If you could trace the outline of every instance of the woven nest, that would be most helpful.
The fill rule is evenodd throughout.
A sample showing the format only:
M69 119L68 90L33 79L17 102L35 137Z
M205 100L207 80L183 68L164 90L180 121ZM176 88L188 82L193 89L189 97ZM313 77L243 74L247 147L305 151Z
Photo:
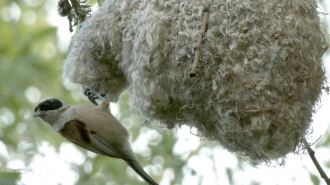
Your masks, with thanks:
M218 0L206 1L174 0L106 0L101 8L83 23L77 35L73 40L69 53L65 62L63 75L83 88L92 87L100 80L102 91L107 91L109 100L116 101L124 90L130 92L130 105L138 110L145 119L155 119L169 128L183 124L196 127L203 137L218 142L228 150L246 156L253 163L266 162L285 157L287 153L299 150L300 139L304 137L310 124L314 105L318 98L325 78L321 60L326 46L325 39L320 29L320 23L314 0L234 0L228 1ZM190 76L197 48L201 49L195 78ZM208 23L202 43L198 44L206 18Z

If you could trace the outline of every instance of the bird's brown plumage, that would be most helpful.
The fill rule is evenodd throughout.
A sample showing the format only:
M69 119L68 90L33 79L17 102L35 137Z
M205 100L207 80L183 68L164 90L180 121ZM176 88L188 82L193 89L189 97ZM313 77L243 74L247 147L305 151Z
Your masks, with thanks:
M99 154L106 155L117 158L121 158L125 160L134 159L131 154L134 153L129 149L131 148L128 139L129 135L126 129L116 118L112 116L109 110L109 103L104 100L99 106L89 105L80 105L72 106L67 109L63 113L68 121L64 124L64 127L58 132L65 138L74 143L87 149ZM77 134L71 134L68 132L74 132ZM85 142L91 140L91 143ZM88 148L85 146L89 144ZM74 139L72 135L75 135Z
M70 106L64 103L61 107L54 110L47 110L43 112L39 110L43 103L39 103L35 110L42 119L52 125L56 131L65 138L75 144L86 149L99 154L111 157L122 159L150 185L157 185L157 183L145 172L132 151L128 140L129 134L125 127L110 113L109 107L109 103L104 99L99 106L89 105L80 105ZM48 115L51 119L47 117L47 111L52 111L51 116Z

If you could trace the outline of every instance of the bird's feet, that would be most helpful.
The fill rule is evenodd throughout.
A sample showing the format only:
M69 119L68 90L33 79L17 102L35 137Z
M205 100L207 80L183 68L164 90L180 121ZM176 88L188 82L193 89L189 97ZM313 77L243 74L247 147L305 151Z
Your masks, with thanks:
M95 87L94 89L86 88L84 92L84 96L85 94L91 102L95 105L99 105L98 104L96 101L96 99L100 99L103 100L105 95L106 95L106 92L102 94L99 94L98 92L100 84L100 82L98 82Z

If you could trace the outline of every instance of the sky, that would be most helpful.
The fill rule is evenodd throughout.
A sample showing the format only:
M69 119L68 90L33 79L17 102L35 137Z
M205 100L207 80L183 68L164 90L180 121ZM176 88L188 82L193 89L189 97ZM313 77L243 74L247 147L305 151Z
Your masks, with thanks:
M229 184L226 168L235 171L233 178L236 185L247 185L253 182L270 185L277 185L312 184L309 175L309 171L319 177L319 175L315 167L308 155L298 155L290 154L287 159L285 166L281 167L266 166L262 165L257 167L253 167L246 163L243 169L239 168L236 156L221 147L209 144L210 147L203 147L198 154L194 156L187 162L187 166L194 169L199 175L193 177L187 167L183 169L186 173L184 178L183 185L198 185L200 181L202 185L224 185ZM85 156L71 144L67 143L62 144L58 154L50 143L44 142L40 145L40 150L43 155L37 154L27 168L32 170L25 172L19 184L22 185L55 185L59 184L66 185L72 185L78 180L78 176L70 167L70 163L74 163L79 165L85 163ZM330 119L329 115L330 109L330 99L329 95L323 94L319 109L313 117L313 135L314 140L325 134L329 134ZM68 26L66 18L58 16L56 9L56 1L53 1L47 6L55 8L49 8L49 22L58 27L59 48L63 51L67 51L72 34L68 30ZM177 133L178 139L177 143L173 146L173 153L179 154L187 151L196 149L199 145L200 139L192 134L189 127L183 126ZM317 158L322 165L329 160L330 149L323 148L315 149ZM164 173L165 178L161 180L160 185L170 185L170 180L174 178L174 172L167 168ZM18 160L8 162L7 169L22 169L26 168L23 162ZM27 98L34 102L40 99L40 93L35 89L31 89L26 94ZM324 65L328 74L330 74L330 56L324 56ZM133 151L148 141L146 139L133 143ZM112 113L115 115L119 114L115 104L111 104ZM0 142L0 152L5 151L4 145ZM90 169L92 164L84 164L84 168ZM324 168L325 172L330 176L330 169ZM31 97L31 94L37 94L39 97ZM330 1L327 1L327 6L330 7ZM321 185L326 184L322 180ZM74 157L70 154L76 153ZM88 154L94 156L92 152ZM63 178L56 178L60 176Z

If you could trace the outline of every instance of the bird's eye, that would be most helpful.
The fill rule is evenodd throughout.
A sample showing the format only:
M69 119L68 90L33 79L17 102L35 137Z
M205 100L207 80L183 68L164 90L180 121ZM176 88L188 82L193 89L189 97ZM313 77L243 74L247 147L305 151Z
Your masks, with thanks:
M42 110L49 110L50 105L47 103L45 103L41 105L40 108Z

